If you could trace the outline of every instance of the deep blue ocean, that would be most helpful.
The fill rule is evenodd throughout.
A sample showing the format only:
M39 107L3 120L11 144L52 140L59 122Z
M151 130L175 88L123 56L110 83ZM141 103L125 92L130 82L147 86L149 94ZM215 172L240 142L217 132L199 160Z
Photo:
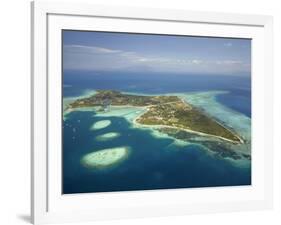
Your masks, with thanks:
M245 168L236 166L224 159L213 157L197 145L179 146L173 145L172 138L156 138L147 130L133 128L129 122L122 117L117 116L105 118L111 120L111 125L103 129L93 131L88 128L94 123L105 119L92 112L74 111L68 115L63 127L63 194L75 193L119 191L142 190L177 188L206 187L222 186L245 185L251 184L251 168ZM136 73L68 71L64 71L63 82L63 97L81 96L86 90L109 89L136 93L157 94L176 93L196 91L228 91L228 94L218 95L215 100L226 106L251 118L251 81L250 76L236 76L192 75L148 73ZM117 166L101 170L88 169L82 166L80 160L86 153L119 146L129 146L131 150L128 158ZM121 134L118 138L104 142L97 142L94 137L109 132L117 132ZM72 132L75 127L75 134Z

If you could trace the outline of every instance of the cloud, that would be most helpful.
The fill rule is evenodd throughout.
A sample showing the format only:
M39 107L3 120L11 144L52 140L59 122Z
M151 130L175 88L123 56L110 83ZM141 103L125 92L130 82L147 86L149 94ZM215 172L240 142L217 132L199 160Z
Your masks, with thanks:
M239 64L237 65L242 64L243 64L243 62L239 60L218 60L214 62L219 65L232 65Z
M130 51L126 51L117 49L113 49L96 46L72 45L65 45L63 49L64 61L64 69L75 70L90 70L113 71L138 71L142 70L154 72L165 72L188 73L230 73L241 72L250 70L250 66L245 65L242 61L230 59L222 60L215 60L185 57L182 56L178 57L167 55L145 55Z
M191 61L193 64L200 64L204 62L201 60L197 60L195 59Z
M88 54L105 54L116 53L120 53L123 51L111 49L99 47L93 46L74 45L64 45L64 52L67 53L81 53Z
M232 47L234 45L230 42L228 42L223 44L225 45L223 46L228 47Z

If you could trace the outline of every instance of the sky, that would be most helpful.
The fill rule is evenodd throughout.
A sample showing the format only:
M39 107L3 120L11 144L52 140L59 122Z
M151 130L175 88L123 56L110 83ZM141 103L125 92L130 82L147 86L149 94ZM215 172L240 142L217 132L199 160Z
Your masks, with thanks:
M71 31L65 30L63 33L63 64L64 70L79 70L112 72L116 71L135 72L150 72L192 74L242 75L249 76L251 69L251 40L245 39L202 37L139 34L85 31Z

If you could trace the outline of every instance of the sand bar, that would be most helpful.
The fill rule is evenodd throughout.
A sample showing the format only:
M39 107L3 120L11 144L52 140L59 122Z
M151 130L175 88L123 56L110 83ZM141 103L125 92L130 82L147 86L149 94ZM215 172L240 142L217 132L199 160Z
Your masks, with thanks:
M82 165L88 168L100 168L98 169L106 168L122 161L127 158L127 157L129 153L129 147L123 146L119 147L107 149L102 149L104 150L97 151L84 155L81 160Z
M95 130L102 129L108 127L111 123L111 121L109 120L103 120L96 122L91 126L90 130Z

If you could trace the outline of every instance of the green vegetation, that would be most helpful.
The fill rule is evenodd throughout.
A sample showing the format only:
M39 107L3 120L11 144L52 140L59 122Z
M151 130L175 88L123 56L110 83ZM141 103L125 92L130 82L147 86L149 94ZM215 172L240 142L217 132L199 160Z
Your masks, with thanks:
M139 106L147 106L159 104L176 101L179 101L179 98L176 96L146 96L134 95L124 94L120 92L116 91L108 90L101 90L96 93L96 94L86 98L76 100L76 101L70 104L70 108L85 107L100 106L109 105L120 106L124 105Z
M136 120L138 123L149 125L163 125L171 127L178 128L185 130L189 130L197 132L220 137L236 142L240 142L239 137L223 126L215 120L206 115L197 109L188 105L184 102L180 100L180 101L172 103L161 104L149 107L149 110Z
M124 94L118 91L106 90L99 90L96 94L89 97L77 100L69 105L69 108L93 107L96 106L100 107L100 110L109 110L110 106L123 106L127 105L139 107L146 107L148 110L135 121L144 125L156 125L174 128L180 130L191 131L203 135L210 135L236 143L240 143L243 141L238 136L238 135L228 129L221 124L198 109L185 102L177 96L147 96Z

